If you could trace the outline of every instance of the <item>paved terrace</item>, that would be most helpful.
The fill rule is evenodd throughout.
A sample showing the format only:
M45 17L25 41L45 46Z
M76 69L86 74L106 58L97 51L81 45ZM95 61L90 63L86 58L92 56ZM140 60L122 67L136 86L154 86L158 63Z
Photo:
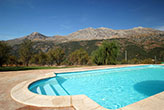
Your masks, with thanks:
M115 65L113 66L90 66L75 68L56 69L42 70L34 70L22 71L4 72L0 72L0 110L75 110L74 107L64 107L56 108L40 107L36 107L24 105L19 103L15 101L11 98L10 93L11 89L16 85L22 82L27 80L34 79L47 75L47 73L54 72L58 73L63 72L82 71L87 70L98 69L111 68L116 67L120 67L129 66L129 65ZM164 110L164 92L161 93L156 95L130 105L120 109L118 110ZM131 65L130 66L134 66L135 65ZM95 110L97 109L92 109Z

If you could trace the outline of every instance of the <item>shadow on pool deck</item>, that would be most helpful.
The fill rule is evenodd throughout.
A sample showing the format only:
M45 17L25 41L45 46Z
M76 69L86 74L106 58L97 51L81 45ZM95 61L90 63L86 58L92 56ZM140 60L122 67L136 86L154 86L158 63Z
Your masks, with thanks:
M134 85L134 89L143 94L149 96L151 96L161 92L164 91L164 81L158 80L149 80L145 81L138 83Z

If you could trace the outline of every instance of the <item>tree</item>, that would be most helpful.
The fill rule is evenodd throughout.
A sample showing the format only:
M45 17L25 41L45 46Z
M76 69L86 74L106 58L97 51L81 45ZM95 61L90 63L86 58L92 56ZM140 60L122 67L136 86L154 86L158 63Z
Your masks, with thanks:
M10 54L11 47L9 46L8 45L6 42L0 41L0 67L2 67L4 63L5 64L7 62Z
M117 42L113 41L112 42L104 41L100 47L96 50L92 52L92 59L95 64L100 65L115 64L117 63L117 57L119 53L119 47Z
M30 63L39 65L43 65L47 64L47 54L44 52L40 51L40 52L34 55L33 56L30 61Z
M53 51L55 51L54 57L55 59L55 63L58 65L60 65L64 60L65 53L63 49L61 48L57 48Z
M84 65L88 63L89 59L88 53L83 49L80 49L76 50L70 54L68 59L71 65Z
M46 53L45 53L41 51L38 55L38 64L43 65L45 65L47 62L47 57Z
M39 56L40 55L37 54L33 55L33 56L30 61L31 64L35 64L39 65Z
M164 61L164 51L160 51L159 56L160 54L161 61Z
M10 55L7 62L8 64L14 66L12 65L16 65L17 66L19 62L18 61L17 57L13 55Z
M65 57L65 53L63 49L58 47L59 48L51 49L47 52L48 60L48 64L53 65L55 62L58 66L59 65L64 61Z
M55 51L52 49L50 49L47 53L47 63L52 66L54 63L55 58L54 57Z
M33 51L33 42L32 44L31 40L24 40L24 41L21 45L20 49L19 50L19 54L20 58L24 65L28 66L29 64L29 62L32 57L34 52Z

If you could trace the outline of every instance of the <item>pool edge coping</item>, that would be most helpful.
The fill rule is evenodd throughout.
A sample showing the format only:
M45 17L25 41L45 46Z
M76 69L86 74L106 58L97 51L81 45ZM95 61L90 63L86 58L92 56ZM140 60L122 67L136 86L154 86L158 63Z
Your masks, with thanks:
M109 109L105 108L98 104L87 96L82 94L83 95L77 95L59 96L48 96L36 94L32 92L28 89L29 85L36 81L43 79L54 77L57 76L53 73L55 72L50 72L52 73L47 73L43 76L36 78L25 81L22 82L18 84L11 89L10 96L16 101L22 104L33 106L42 107L56 107L54 108L61 107L69 107L73 106L76 110L86 110L84 109L91 110L112 110L114 109ZM124 107L119 109L117 110L124 110ZM130 106L134 104L136 103L131 104L126 106L125 107ZM87 69L90 70L95 70L95 68L91 69ZM129 65L132 66L139 66L137 65ZM128 67L126 66L128 65L124 66L122 67ZM107 67L110 68L114 68L112 67ZM116 68L120 68L118 67L113 67ZM164 95L164 92L161 93ZM154 94L156 95L152 95L155 96L158 94ZM151 96L147 98L153 97ZM142 101L146 99L141 100ZM141 101L136 102L137 103ZM82 70L85 71L87 70Z

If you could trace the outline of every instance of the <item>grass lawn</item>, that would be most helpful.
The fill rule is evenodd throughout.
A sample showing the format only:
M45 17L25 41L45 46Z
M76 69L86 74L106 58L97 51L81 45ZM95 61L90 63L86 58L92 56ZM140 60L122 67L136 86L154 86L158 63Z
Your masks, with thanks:
M69 67L49 67L35 66L28 66L30 67L23 66L20 66L16 67L0 67L0 71L17 71L26 70L30 70L43 69L56 69L67 68L71 68Z

